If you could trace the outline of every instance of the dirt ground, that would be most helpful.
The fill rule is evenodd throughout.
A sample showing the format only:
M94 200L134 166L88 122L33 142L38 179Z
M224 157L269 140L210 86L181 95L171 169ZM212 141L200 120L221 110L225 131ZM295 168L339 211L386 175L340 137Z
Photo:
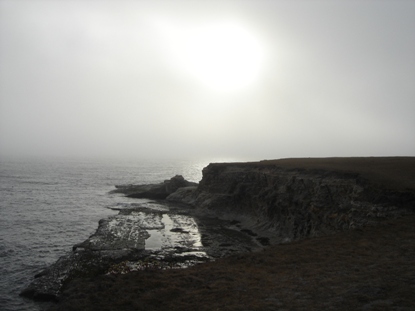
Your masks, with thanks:
M385 220L377 226L341 232L329 236L307 239L293 243L270 246L261 251L235 255L185 269L157 270L140 271L122 275L110 275L76 280L68 285L58 303L52 310L237 310L415 310L415 214L397 219ZM264 162L263 165L282 165L278 161L284 162L285 167L302 167L308 169L323 169L358 171L364 176L389 188L414 190L415 158L379 158L375 161L371 158L353 158L340 160L334 158L323 160L303 159L299 162L292 159Z

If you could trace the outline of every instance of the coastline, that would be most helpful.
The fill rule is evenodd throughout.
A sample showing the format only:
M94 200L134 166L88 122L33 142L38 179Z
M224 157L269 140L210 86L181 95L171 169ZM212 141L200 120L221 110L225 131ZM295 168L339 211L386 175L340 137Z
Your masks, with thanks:
M102 270L65 283L63 294L58 297L58 310L99 310L87 299L104 295L105 290L90 290L89 280L101 284L107 284L111 278L122 289L122 282L145 285L139 279L148 275L150 284L151 274L160 278L160 286L168 292L172 287L170 274L180 276L194 273L201 273L207 269L218 269L218 278L224 278L227 286L236 286L239 277L244 280L240 273L233 271L232 262L238 262L249 271L249 276L261 282L268 282L268 265L279 265L281 253L277 250L291 245L294 255L297 251L310 260L311 256L299 250L304 247L310 249L310 245L324 253L328 253L328 247L340 242L350 253L354 251L353 244L343 242L356 234L369 241L372 253L364 256L381 256L382 251L377 249L383 243L394 244L384 235L384 241L374 238L374 232L380 228L405 236L405 245L410 244L413 232L408 229L414 218L415 187L411 176L415 176L415 158L338 158L316 159L289 159L244 163L229 163L211 164L204 169L202 182L191 191L183 192L173 199L192 204L187 211L199 218L217 216L222 222L210 223L205 219L203 246L207 249L209 242L216 241L217 249L232 247L232 239L227 242L220 242L221 234L205 234L232 227L235 232L245 233L244 237L250 237L250 241L271 241L272 246L265 249L261 247L247 247L217 255L228 258L178 271L141 271L119 276L102 276ZM264 297L252 287L251 281L247 280L246 286L249 296L262 297L258 306L290 306L281 299ZM287 202L296 208L288 208L287 219L294 218L294 223L281 221L281 212L271 216L268 209L260 209L270 202L276 206L283 206ZM120 299L127 303L123 297L117 297L116 302L109 306L109 310L138 310L144 299L139 296L128 303L136 307L120 308ZM167 298L158 304L173 310L175 305L180 306L173 294L171 301ZM359 202L357 211L350 212L350 206L344 199ZM305 269L306 263L292 255L291 260L304 267L294 269ZM228 310L237 310L238 301L224 303L233 306ZM400 251L403 242L392 247L390 251ZM365 268L360 259L355 262L359 270ZM148 304L148 309L158 310L157 305ZM201 278L195 283L209 286ZM202 302L207 292L201 296L193 293ZM250 203L250 210L243 206L248 199ZM300 193L304 193L304 188L309 195L294 197ZM338 249L339 253L332 256L340 258L343 251ZM319 254L314 254L315 260L323 260ZM191 310L190 306L183 306L179 310ZM264 262L263 267L258 263L253 269L250 264ZM286 193L295 194L288 201ZM307 207L307 214L297 212L303 209ZM405 264L410 276L414 272ZM188 295L179 290L182 299ZM276 285L265 284L266 289ZM342 269L347 275L352 271ZM394 274L403 274L399 269ZM245 290L240 290L239 295L243 295ZM328 205L324 212L320 208ZM404 233L400 226L407 228ZM325 270L320 265L321 274ZM215 297L219 301L226 298ZM356 278L364 277L357 273ZM130 260L139 260L136 256ZM389 305L389 301L380 303ZM133 275L137 275L136 283ZM272 197L281 198L277 201Z

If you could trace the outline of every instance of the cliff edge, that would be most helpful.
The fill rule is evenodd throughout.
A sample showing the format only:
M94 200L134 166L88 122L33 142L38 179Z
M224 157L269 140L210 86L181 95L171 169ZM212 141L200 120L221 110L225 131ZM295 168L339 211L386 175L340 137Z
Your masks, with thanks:
M243 226L267 235L273 243L286 242L312 236L320 236L343 230L357 228L410 214L415 211L415 157L386 157L382 158L327 158L285 159L246 163L217 163L208 165L203 171L203 178L197 188L183 188L166 199L191 203L198 211L241 222Z

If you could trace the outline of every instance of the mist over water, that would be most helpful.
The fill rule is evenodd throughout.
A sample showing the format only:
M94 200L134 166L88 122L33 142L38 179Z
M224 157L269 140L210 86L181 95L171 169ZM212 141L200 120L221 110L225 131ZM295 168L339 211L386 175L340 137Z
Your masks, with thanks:
M200 181L203 167L210 161L116 161L102 160L98 161L88 160L23 160L0 160L0 256L2 263L0 267L0 309L6 311L15 311L19 310L30 311L41 310L45 305L21 298L17 295L33 278L35 274L55 262L58 258L71 250L73 245L83 241L97 230L99 219L119 213L107 207L115 207L125 204L136 203L140 200L126 198L118 194L107 194L116 184L137 183L156 183L180 174L190 181Z

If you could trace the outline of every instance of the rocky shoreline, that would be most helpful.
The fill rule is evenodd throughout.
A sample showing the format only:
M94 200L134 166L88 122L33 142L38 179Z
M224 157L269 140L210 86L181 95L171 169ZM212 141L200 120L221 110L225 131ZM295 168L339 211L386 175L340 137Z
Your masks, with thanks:
M182 176L176 176L159 184L151 185L133 185L117 186L114 191L131 197L161 200L128 208L120 208L119 214L101 221L95 234L85 241L75 246L72 252L44 271L23 291L22 295L30 298L69 301L60 295L79 280L134 271L165 270L216 260L215 265L221 265L217 259L247 253L260 254L259 250L267 246L336 234L365 228L381 226L386 222L412 217L415 211L415 158L333 158L329 159L291 159L245 163L231 163L211 164L203 170L203 178L199 185L187 182ZM62 310L79 310L84 309L70 309L67 303Z
M178 175L159 184L143 185L118 185L111 193L122 193L129 197L157 199L158 200L111 208L119 211L118 215L99 220L98 230L86 240L73 246L73 251L62 257L55 263L35 276L34 280L21 292L21 296L36 300L49 301L56 301L67 284L75 279L110 274L114 274L149 269L167 269L188 267L200 263L210 261L236 253L254 251L266 244L261 238L248 229L241 228L239 222L220 219L200 213L191 205L165 200L169 195L179 189L195 189L197 184L186 181L182 176Z

